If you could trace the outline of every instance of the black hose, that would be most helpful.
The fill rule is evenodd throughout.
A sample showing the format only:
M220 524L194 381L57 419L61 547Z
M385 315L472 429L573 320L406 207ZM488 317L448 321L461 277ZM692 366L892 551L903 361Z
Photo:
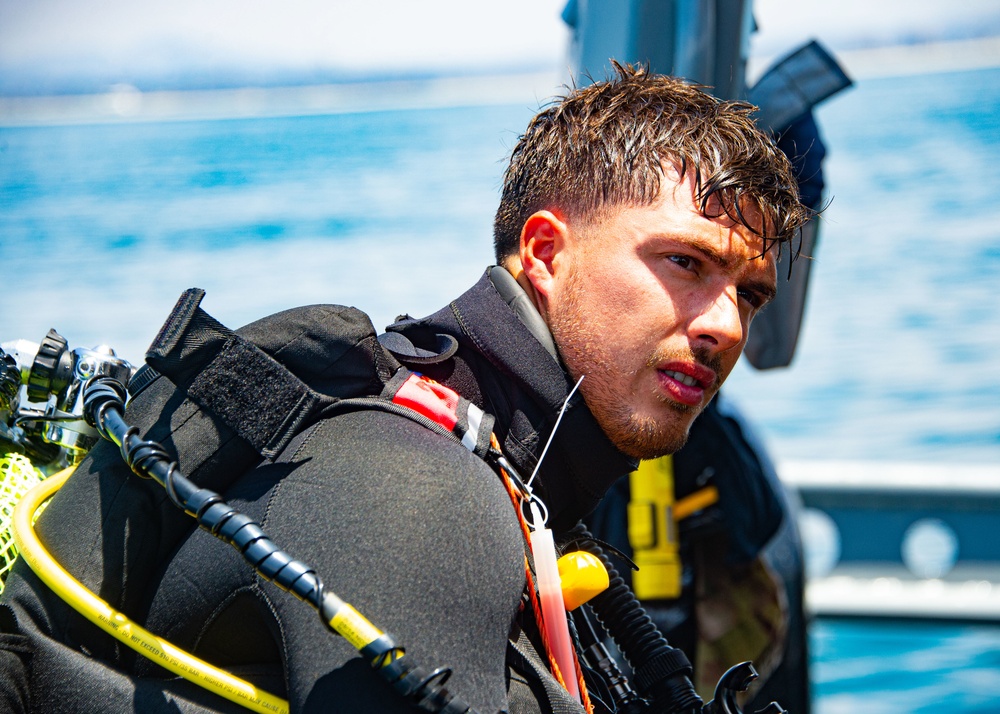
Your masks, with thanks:
M650 702L652 711L672 714L701 713L703 703L691 683L692 667L683 651L670 646L586 527L581 523L568 532L578 547L598 557L607 569L610 582L608 589L590 601L589 605L600 623L611 637L633 670L636 689L642 697Z
M178 465L159 443L140 439L138 428L128 425L123 418L126 387L114 377L102 376L89 380L84 393L84 412L87 420L103 437L119 446L124 460L137 475L153 479L165 488L171 501L178 507L196 519L201 527L238 550L259 575L316 609L326 627L336 633L332 623L334 615L348 604L326 589L316 571L278 548L255 521L228 505L220 495L208 489L200 488L180 473ZM390 635L384 633L359 652L398 693L424 711L436 714L475 714L471 707L443 686L452 670L439 668L429 672L415 664Z

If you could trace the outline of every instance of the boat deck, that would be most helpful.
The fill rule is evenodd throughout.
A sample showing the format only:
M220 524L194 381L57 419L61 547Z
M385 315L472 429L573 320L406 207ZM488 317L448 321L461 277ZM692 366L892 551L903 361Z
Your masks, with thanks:
M808 610L819 616L922 618L1000 622L1000 466L961 463L940 465L845 461L841 462L783 462L779 468L782 478L801 502L800 522L809 576L806 595Z

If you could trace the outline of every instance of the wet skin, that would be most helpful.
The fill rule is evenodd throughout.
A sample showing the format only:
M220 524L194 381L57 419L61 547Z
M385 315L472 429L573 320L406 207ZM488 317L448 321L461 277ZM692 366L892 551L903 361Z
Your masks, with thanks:
M644 459L679 450L695 417L709 402L733 368L743 348L753 316L774 296L776 278L773 250L762 256L763 241L746 227L727 218L706 218L696 207L692 180L669 171L663 178L659 198L651 205L614 208L587 219L568 220L556 211L537 212L525 224L521 246L522 284L531 283L529 292L551 330L564 363L573 379L586 375L580 388L591 411L613 442L625 453Z

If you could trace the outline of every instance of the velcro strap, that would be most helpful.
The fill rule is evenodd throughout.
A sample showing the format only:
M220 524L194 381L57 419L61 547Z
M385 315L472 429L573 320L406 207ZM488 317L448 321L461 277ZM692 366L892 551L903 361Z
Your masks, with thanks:
M196 376L187 390L188 395L202 406L215 414L251 445L263 457L273 459L302 427L319 403L321 398L286 368L248 341L234 335L207 367Z
M635 673L634 679L636 688L640 694L645 694L650 686L661 680L676 674L683 674L690 676L692 672L692 666L683 651L677 648L670 648L643 665Z
M190 288L182 294L146 353L146 363L179 386L188 381L210 361L226 341L233 336L234 332L217 321L198 306L206 293L201 288Z
M222 325L199 307L205 291L194 288L183 293L146 354L147 365L165 376L202 408L214 414L248 443L261 456L272 460L304 424L323 399L288 369L255 345Z

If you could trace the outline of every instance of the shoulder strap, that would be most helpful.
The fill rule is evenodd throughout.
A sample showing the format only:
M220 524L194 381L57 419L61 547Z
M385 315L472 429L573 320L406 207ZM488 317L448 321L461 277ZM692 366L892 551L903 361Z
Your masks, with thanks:
M374 329L366 315L350 308L334 308L339 316L349 310L351 319L324 325L325 312L332 306L314 306L269 317L270 332L258 322L247 331L259 335L286 329L290 334L274 340L275 357L250 340L222 325L199 307L205 291L194 287L183 293L145 356L149 372L140 372L133 381L134 389L141 390L155 378L155 373L164 375L204 410L213 413L263 457L273 459L301 429L323 409L346 397L378 394L400 365L378 345ZM323 393L312 388L279 359L295 360L296 350L289 347L310 327L321 335L312 334L309 350L321 354L326 370L315 370L326 386ZM357 359L349 359L351 351L361 351ZM317 322L327 333L312 327Z
M490 448L490 439L495 421L494 417L488 414L453 390L417 373L401 368L394 379L389 382L382 394L395 404L409 409L431 420L456 436L467 449L481 458L485 458Z

